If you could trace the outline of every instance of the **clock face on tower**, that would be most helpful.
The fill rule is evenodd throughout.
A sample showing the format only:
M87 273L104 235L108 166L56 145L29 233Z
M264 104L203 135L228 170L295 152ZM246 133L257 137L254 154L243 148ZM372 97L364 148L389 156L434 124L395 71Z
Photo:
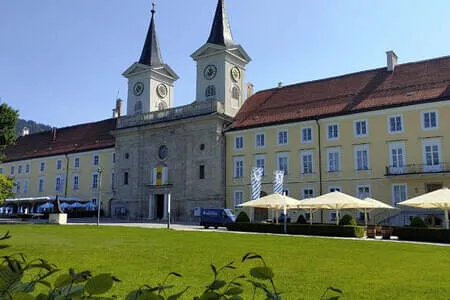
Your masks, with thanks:
M161 84L160 83L157 87L157 93L160 98L165 98L167 96L168 90L166 86L167 85Z
M136 82L133 87L133 92L135 96L139 96L142 95L142 94L144 90L144 84L141 82Z
M163 146L160 146L158 153L159 158L162 160L165 160L163 159L167 158L168 154L168 147L165 145L161 145Z
M231 71L231 75L232 79L236 82L240 79L240 70L236 67L232 67Z
M217 70L216 66L209 64L211 65L207 65L204 70L204 75L205 79L210 80L214 78L216 76Z

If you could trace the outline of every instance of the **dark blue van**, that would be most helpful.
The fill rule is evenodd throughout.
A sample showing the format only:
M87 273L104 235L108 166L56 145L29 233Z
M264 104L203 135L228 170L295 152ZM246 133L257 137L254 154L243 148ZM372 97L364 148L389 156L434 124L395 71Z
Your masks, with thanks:
M204 228L214 227L215 228L222 227L226 227L227 223L235 222L236 218L231 209L217 208L204 208L201 212L200 226L204 226Z

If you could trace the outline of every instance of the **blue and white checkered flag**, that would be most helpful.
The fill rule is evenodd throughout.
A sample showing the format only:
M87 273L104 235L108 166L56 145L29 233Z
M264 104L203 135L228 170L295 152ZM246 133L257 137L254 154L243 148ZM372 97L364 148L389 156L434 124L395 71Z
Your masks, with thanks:
M282 194L283 192L283 187L284 171L282 170L277 170L275 171L274 172L273 192L275 193Z
M263 169L261 168L254 167L252 168L251 179L251 200L254 200L260 198L261 187L261 183L263 174Z

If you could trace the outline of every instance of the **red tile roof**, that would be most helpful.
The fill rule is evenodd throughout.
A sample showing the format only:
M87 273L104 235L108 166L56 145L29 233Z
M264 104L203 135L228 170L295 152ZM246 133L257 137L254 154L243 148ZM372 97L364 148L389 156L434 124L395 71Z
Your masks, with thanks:
M397 65L392 73L385 68L369 70L351 74L261 91L248 98L236 116L228 130L234 130L327 117L381 109L425 102L450 99L450 56L423 61Z
M69 127L55 129L55 134L52 130L19 137L15 145L7 149L5 152L6 157L4 162L8 162L34 158L72 153L110 148L115 146L115 138L109 133L116 128L116 119L108 119L102 121L77 125Z

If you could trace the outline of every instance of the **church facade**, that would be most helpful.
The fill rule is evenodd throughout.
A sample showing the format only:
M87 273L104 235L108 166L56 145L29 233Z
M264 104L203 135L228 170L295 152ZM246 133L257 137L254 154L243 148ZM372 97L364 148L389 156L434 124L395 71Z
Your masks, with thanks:
M190 221L194 220L198 207L225 207L225 146L224 129L231 124L232 120L244 102L245 70L250 58L243 48L234 42L232 36L223 0L218 0L217 6L209 38L206 43L197 50L191 56L197 64L196 100L189 105L174 107L173 91L178 75L163 61L157 37L155 22L155 12L153 8L149 29L139 61L132 64L123 74L128 80L127 114L117 119L117 128L113 132L116 141L115 194L110 206L112 215L116 208L126 207L130 218L157 219L166 219L170 204L171 216L178 220Z

